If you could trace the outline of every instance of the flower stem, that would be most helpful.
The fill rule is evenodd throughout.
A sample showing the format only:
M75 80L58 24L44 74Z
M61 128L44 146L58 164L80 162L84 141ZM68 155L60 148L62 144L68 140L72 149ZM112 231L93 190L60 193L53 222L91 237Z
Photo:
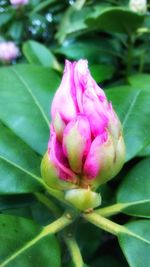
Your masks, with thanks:
M89 214L83 214L83 216L86 220L100 228L114 235L118 235L120 233L128 233L128 231L125 227L111 221L112 220L108 220L108 219L103 217L95 212L93 212Z
M42 236L46 236L48 234L53 234L61 230L72 223L76 218L78 214L76 212L72 211L66 211L61 217L52 223L44 227L42 232Z
M76 241L73 237L68 235L67 237L64 237L64 239L70 252L71 257L75 267L83 267L84 265L84 264L80 250L78 245Z
M128 206L129 206L129 203L119 203L106 207L95 210L96 213L102 216L107 217L120 213L122 210Z

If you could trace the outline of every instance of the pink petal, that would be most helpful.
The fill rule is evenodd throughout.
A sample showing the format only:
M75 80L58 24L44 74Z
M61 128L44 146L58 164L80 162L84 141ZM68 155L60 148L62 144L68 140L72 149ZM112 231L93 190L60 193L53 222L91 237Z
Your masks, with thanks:
M93 89L94 88L88 88L83 95L83 113L88 117L90 124L93 137L95 137L98 135L102 134L106 128L108 124L108 118L106 112L105 107L103 104L103 102L99 101L99 100Z
M57 140L56 135L56 134L54 131L53 127L51 127L51 135L50 140L48 146L48 153L50 158L53 162L55 166L57 169L59 178L63 180L68 181L74 183L76 183L77 179L77 177L72 171L69 167L68 161L63 152L61 143Z
M76 101L73 96L74 88L73 69L73 65L71 62L67 61L65 63L65 68L63 77L60 85L58 89L55 94L52 104L51 111L53 121L54 120L57 113L58 112L64 121L65 122L67 122L74 118L75 118L77 112L76 109Z
M63 150L66 156L73 171L77 173L81 173L82 171L82 165L89 150L91 142L91 134L89 122L86 116L82 115L79 115L67 125L64 131L63 140Z
M100 152L101 146L107 141L108 135L106 131L101 135L97 136L94 140L91 145L90 150L87 156L84 166L83 172L85 177L89 179L93 179L93 178L97 177L100 171L102 164L101 159L102 161L102 156Z

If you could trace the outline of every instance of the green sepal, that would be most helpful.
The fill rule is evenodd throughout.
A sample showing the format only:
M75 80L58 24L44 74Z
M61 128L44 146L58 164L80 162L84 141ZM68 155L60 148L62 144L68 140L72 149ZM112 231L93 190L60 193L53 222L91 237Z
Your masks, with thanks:
M95 208L99 206L100 206L101 202L101 197L99 193L94 192L89 189L84 189L80 188L78 189L73 189L66 191L65 195L65 199L74 206L78 209L84 211Z

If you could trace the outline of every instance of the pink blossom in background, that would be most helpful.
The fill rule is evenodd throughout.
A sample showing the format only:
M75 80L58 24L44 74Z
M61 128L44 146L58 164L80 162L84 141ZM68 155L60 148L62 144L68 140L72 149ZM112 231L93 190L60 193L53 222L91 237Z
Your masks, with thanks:
M113 177L121 168L125 159L125 149L121 126L119 119L114 111L111 103L109 103L103 90L100 88L92 77L88 68L88 61L83 59L72 63L66 60L64 74L60 85L54 96L51 109L52 120L51 127L51 134L48 149L49 164L55 169L55 173L58 178L62 180L71 182L82 187L92 185L96 186L105 182Z
M28 4L29 0L10 0L10 3L15 6L19 6Z
M2 61L9 62L15 59L19 56L19 50L17 46L16 46L14 42L10 41L6 42L1 42L0 45L0 60Z

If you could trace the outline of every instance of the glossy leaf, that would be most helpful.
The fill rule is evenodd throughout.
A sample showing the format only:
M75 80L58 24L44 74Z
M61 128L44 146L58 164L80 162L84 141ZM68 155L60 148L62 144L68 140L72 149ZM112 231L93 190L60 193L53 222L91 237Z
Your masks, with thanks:
M132 86L133 86L137 88L144 89L146 89L150 91L150 74L146 74L146 73L144 74L136 74L129 77L128 80L131 85Z
M43 189L40 177L40 166L41 158L25 143L19 138L10 130L1 123L0 124L0 180L0 194L24 193L34 192Z
M106 91L108 97L112 102L115 109L122 123L127 152L126 160L128 160L132 158L140 152L144 147L150 143L150 119L149 121L150 115L150 108L149 110L150 102L150 92L147 90L139 89L131 87L127 88L126 86L125 88L121 87L121 91L119 87L114 89L110 89Z
M95 79L97 83L99 83L106 80L111 79L113 75L115 70L113 66L107 65L102 65L98 64L100 65L92 65L90 68L91 73L93 78Z
M9 128L25 142L35 150L42 155L46 151L48 138L49 138L49 116L50 102L59 83L59 79L56 73L48 69L40 67L27 65L19 65L14 67L2 68L0 70L1 83L0 92L0 120L6 124Z
M57 47L54 51L59 54L63 54L64 55L68 58L75 60L82 58L86 58L89 62L89 66L92 67L92 63L101 63L102 61L106 62L110 62L113 59L118 57L120 58L121 56L119 52L120 52L120 47L117 42L113 42L113 40L104 39L100 40L90 41L92 40L88 38L84 38L84 40L74 42L70 41L68 41L64 42L62 46Z
M123 176L123 181L121 185L118 190L117 197L117 202L120 203L125 204L127 205L123 208L123 212L132 215L150 218L150 158L148 158L143 160L139 163L133 168L131 170L124 178Z
M25 56L29 62L29 63L41 65L46 67L50 67L57 70L61 70L61 68L57 60L50 50L43 45L35 41L31 40L30 41L26 41L23 46L23 52Z
M138 27L142 26L144 20L144 16L137 13L133 12L128 9L121 7L106 7L99 6L95 7L95 12L94 12L88 17L87 17L85 21L89 27L96 29L98 29L107 31L123 33L131 33L135 31L139 28Z
M2 267L6 266L11 267L20 267L20 266L24 267L43 266L52 266L59 267L61 266L60 261L60 252L57 240L53 235L46 235L42 234L43 228L34 222L30 220L19 217L16 217L8 215L0 215L0 241L1 239L0 246L0 266Z
M143 74L137 74L133 75L128 78L130 84L135 87L142 89L146 89L150 91L150 75L145 73ZM149 145L145 147L145 148L140 151L139 155L142 156L150 156L150 143Z
M137 221L129 223L125 225L133 234L138 235L136 236L138 237L125 234L119 234L119 242L123 252L128 262L130 267L145 267L149 266L150 260L150 221L146 220L140 220L142 221Z

